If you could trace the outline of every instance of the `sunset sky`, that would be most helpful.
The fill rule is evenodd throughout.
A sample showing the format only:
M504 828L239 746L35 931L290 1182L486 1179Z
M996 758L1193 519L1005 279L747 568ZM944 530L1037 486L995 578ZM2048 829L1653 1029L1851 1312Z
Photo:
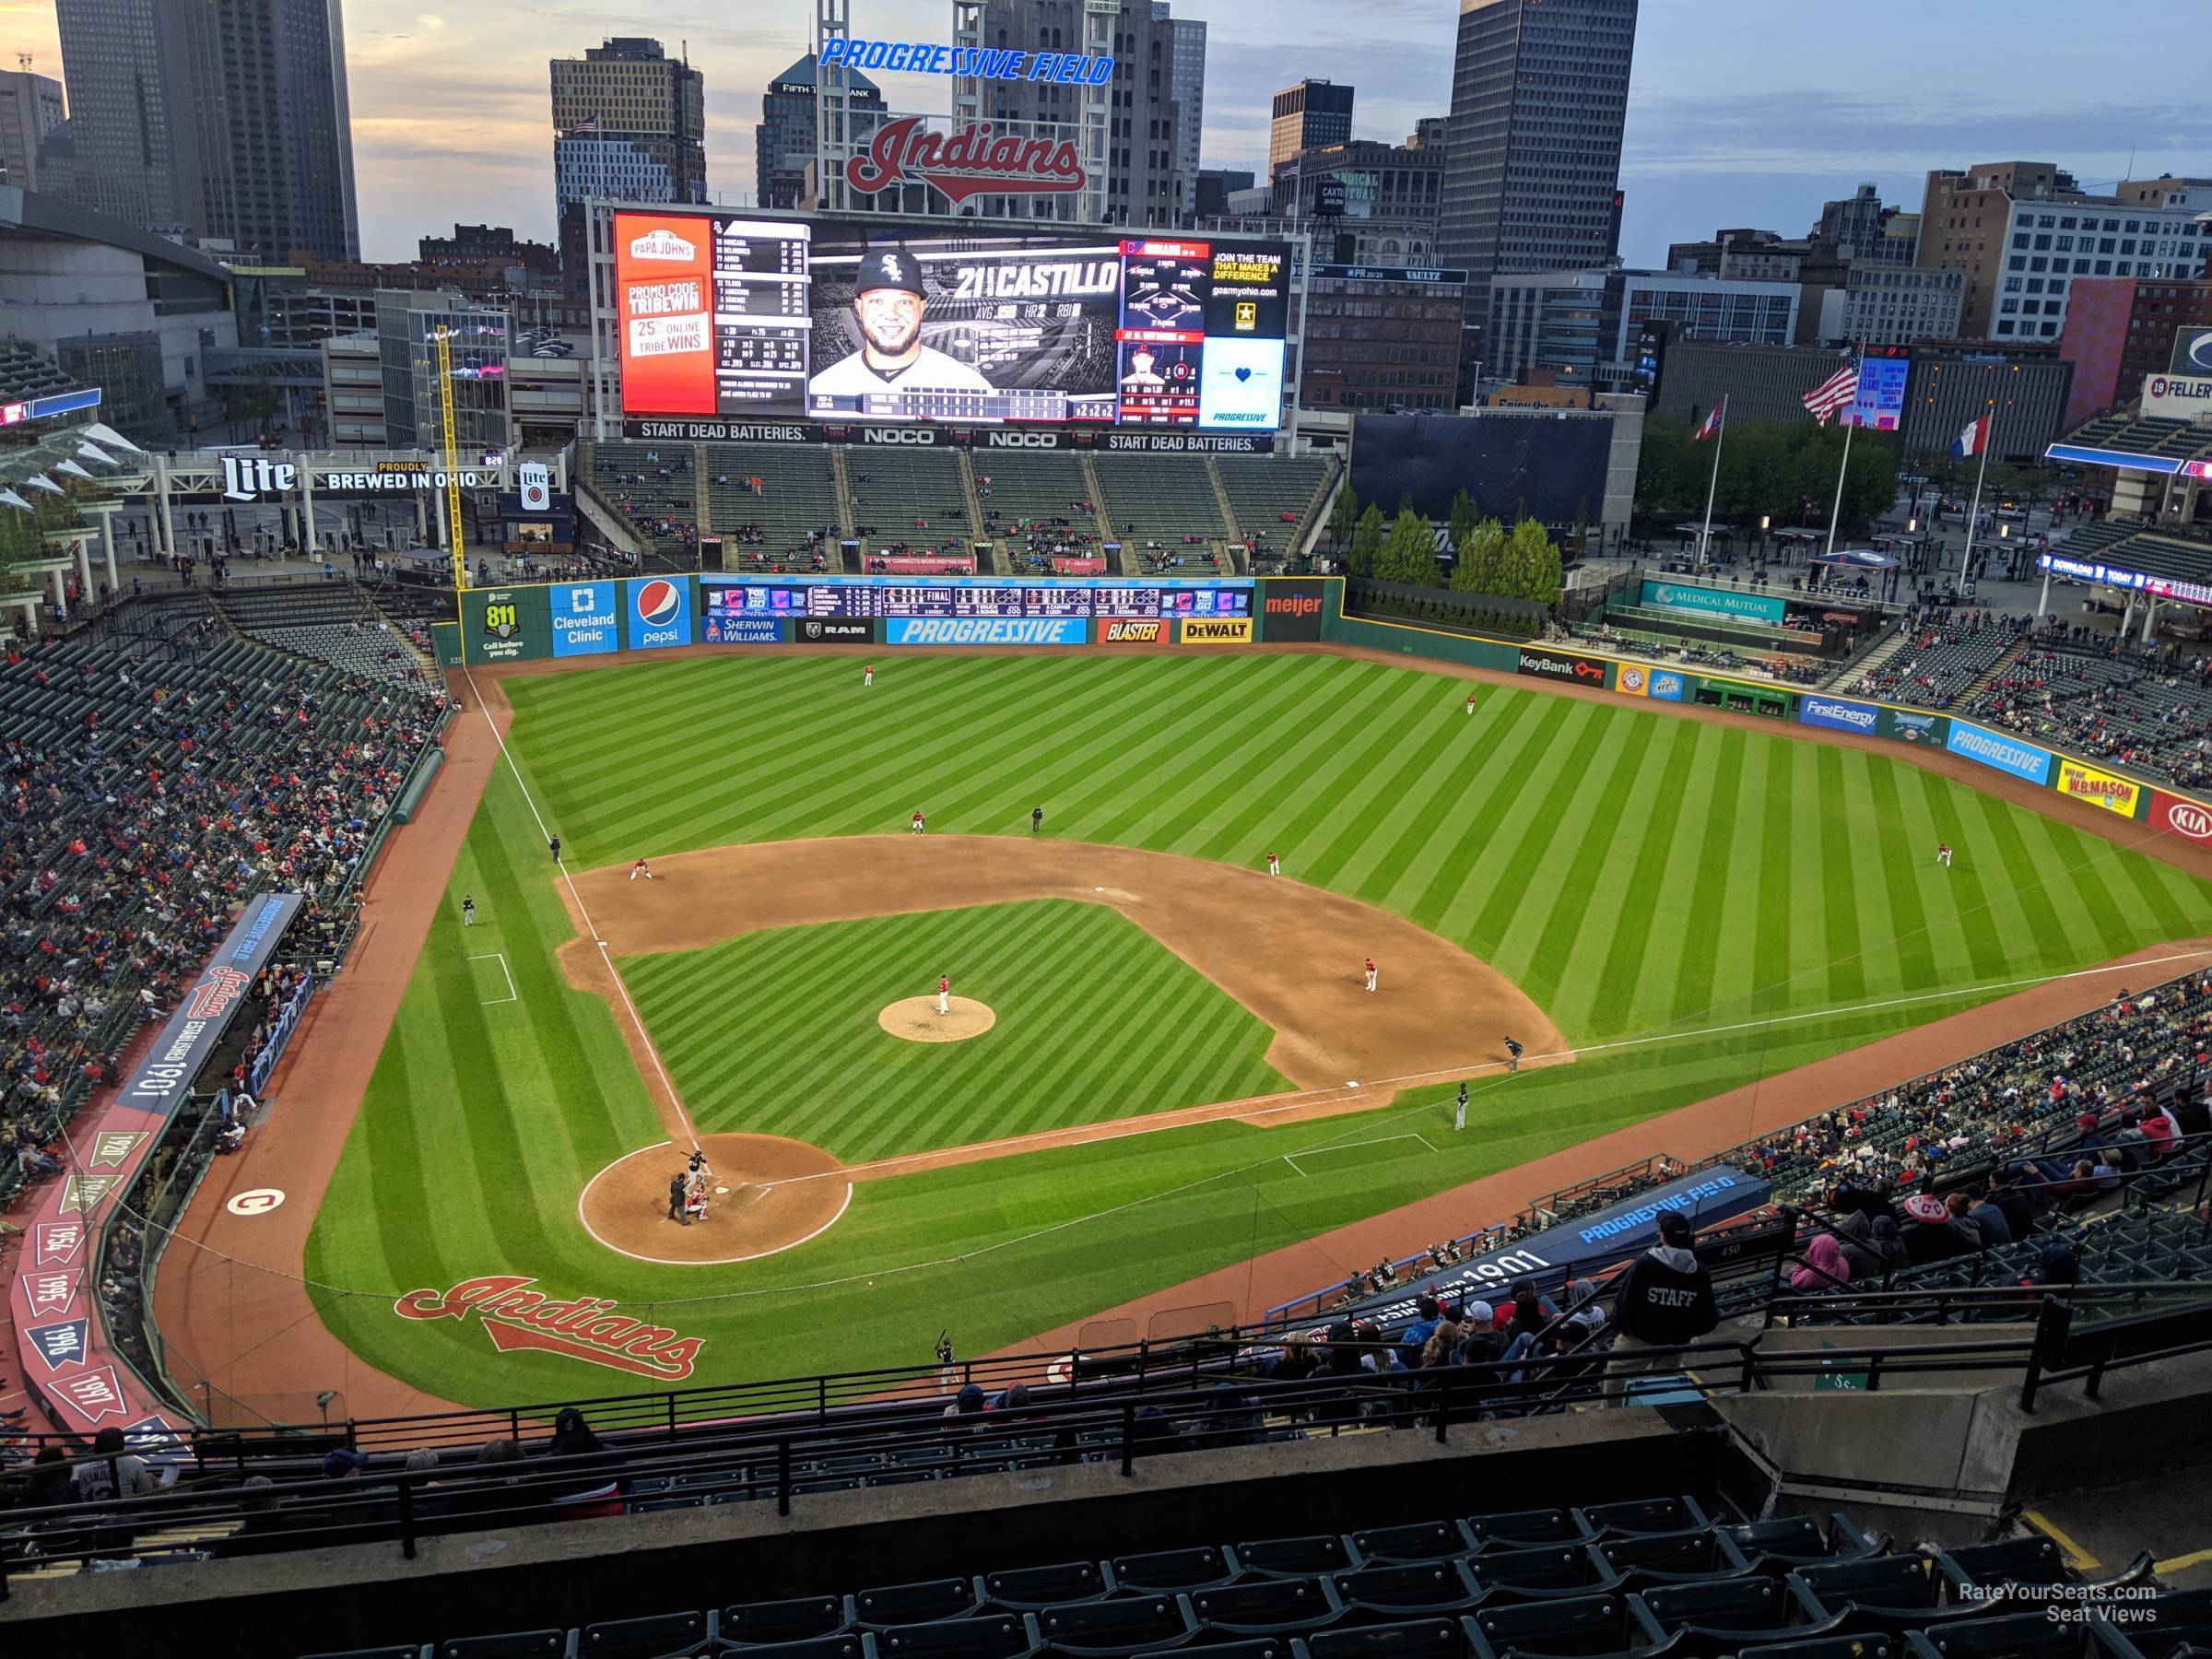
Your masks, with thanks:
M2159 43L2201 44L2207 0L2143 0L2114 12L2054 0L1643 0L1623 171L1627 199L1623 253L1633 263L1656 263L1669 241L1742 224L1802 234L1825 199L1874 181L1888 200L1916 208L1927 169L2018 158L2055 161L2093 188L2132 175L2212 174L2212 106L2194 74L2161 75ZM418 237L460 221L501 223L545 241L553 229L547 57L577 53L612 33L653 35L702 67L707 90L709 187L722 200L748 202L754 182L752 134L765 81L807 50L812 6L804 0L671 0L653 7L568 0L351 0L347 8L353 134L366 256L411 258ZM1175 11L1210 23L1204 164L1255 168L1265 159L1269 95L1306 75L1356 85L1355 135L1398 141L1419 116L1448 112L1455 0L1175 0ZM949 40L948 0L853 0L854 32L886 39ZM0 47L61 75L52 0L0 0ZM949 84L939 76L878 75L893 109L944 110Z

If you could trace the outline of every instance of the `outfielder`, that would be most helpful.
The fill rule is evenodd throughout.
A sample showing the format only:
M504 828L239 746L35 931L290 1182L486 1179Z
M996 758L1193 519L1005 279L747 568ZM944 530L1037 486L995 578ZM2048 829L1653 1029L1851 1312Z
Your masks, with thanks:
M641 856L635 863L629 874L629 879L633 881L641 876L646 879L651 880L654 878L644 857Z
M872 687L873 681L873 665L870 664L864 666L864 688Z
M1280 877L1279 857L1275 852L1270 852L1265 854L1265 860L1268 871L1271 876Z
M1947 843L1939 842L1936 859L1939 865L1946 868L1950 867L1952 860L1952 851Z
M1468 1083L1463 1079L1459 1086L1456 1100L1453 1127L1455 1131L1464 1131L1465 1126L1469 1095Z
M941 974L937 989L937 1012L940 1018L948 1014L949 981L947 975Z
M1378 970L1373 959L1370 958L1365 959L1365 990L1371 993L1377 989Z
M1471 717L1476 711L1477 698L1475 691L1470 691L1467 695L1465 701L1465 712Z

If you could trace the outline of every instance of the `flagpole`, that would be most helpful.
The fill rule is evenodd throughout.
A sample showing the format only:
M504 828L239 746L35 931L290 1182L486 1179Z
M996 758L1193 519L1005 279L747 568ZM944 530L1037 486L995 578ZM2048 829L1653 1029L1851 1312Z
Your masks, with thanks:
M1702 563L1710 559L1710 539L1712 516L1717 485L1717 476L1724 437L1728 396L1724 394L1719 410L1719 421L1715 432L1715 447L1709 482L1709 489L1700 543L1700 559Z
M1849 457L1853 435L1858 423L1854 418L1845 423L1846 439L1831 512L1831 518L1827 539L1827 556L1832 559L1841 497L1848 470Z
M1971 558L1989 453L1994 446L1994 398L1985 402L1985 418L1989 422L1989 429L1983 436L1976 483L1970 512L1965 547L1962 556L1959 577L1961 591L1964 586L1967 571L1971 567Z

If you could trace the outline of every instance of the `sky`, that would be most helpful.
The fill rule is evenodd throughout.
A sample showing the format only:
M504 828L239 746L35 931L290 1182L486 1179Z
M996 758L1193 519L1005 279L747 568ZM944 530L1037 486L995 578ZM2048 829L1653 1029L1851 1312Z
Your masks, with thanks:
M1623 161L1624 255L1631 265L1660 264L1667 243L1743 225L1802 235L1826 200L1874 182L1887 201L1917 209L1927 170L2013 159L2053 161L2091 188L2128 177L2212 173L2212 104L2194 73L2161 74L2160 45L2201 41L2208 0L2135 0L2117 12L2062 0L1642 0ZM553 238L548 56L578 54L607 34L653 34L704 71L710 191L728 202L750 201L754 131L765 83L809 48L811 0L351 0L346 10L357 186L366 258L411 259L417 240L461 222L507 224L529 238ZM1174 0L1174 13L1210 24L1203 165L1255 169L1264 162L1271 93L1309 75L1355 85L1354 136L1399 142L1423 115L1448 113L1457 0ZM950 0L851 0L855 35L948 41ZM0 51L31 54L38 71L61 74L52 0L0 0ZM942 76L877 75L893 109L942 111L949 94Z

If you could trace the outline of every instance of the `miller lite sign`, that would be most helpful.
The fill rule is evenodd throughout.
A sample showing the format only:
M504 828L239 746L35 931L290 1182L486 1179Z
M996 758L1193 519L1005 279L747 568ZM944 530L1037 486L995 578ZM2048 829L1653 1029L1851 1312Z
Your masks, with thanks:
M872 194L911 179L928 182L957 205L976 194L1063 194L1081 190L1088 181L1074 142L1065 139L1032 138L1000 133L988 120L962 127L948 136L926 130L923 116L904 116L883 124L874 132L867 150L848 162L846 176L852 189Z
M524 462L517 466L516 473L521 508L526 512L545 512L549 508L551 497L551 477L549 469L544 463Z
M265 493L286 494L297 488L298 467L294 462L272 460L265 456L244 456L227 454L222 457L223 492L226 499L240 501L253 501Z

